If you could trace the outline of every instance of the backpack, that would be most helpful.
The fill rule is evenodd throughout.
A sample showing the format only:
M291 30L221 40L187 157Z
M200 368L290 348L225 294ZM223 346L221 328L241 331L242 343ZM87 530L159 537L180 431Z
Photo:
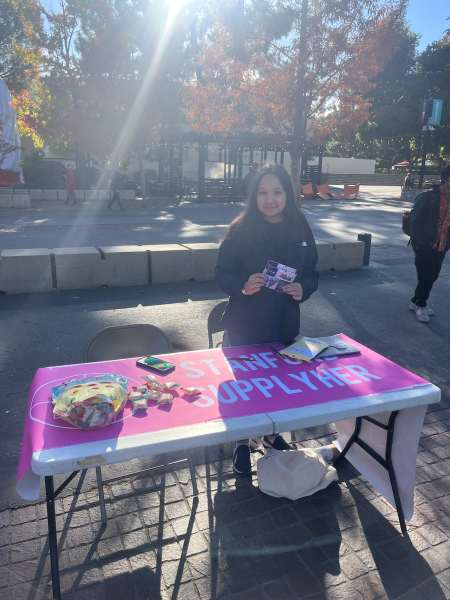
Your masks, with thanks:
M429 195L430 189L420 194L415 200L412 210L404 212L402 218L402 231L410 238L407 245L411 245L411 237L415 237L414 235L424 230L425 226L425 218L427 215L427 206L434 200L440 186L434 186L431 190L431 195Z

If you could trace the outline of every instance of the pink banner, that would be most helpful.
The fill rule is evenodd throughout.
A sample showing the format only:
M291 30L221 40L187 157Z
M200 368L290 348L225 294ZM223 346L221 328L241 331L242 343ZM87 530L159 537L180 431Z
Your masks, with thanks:
M342 338L361 350L360 354L324 359L316 359L309 364L283 360L273 352L267 344L263 345L179 353L164 356L177 366L172 373L161 375L136 365L135 359L54 367L39 369L32 383L25 422L18 476L19 481L30 467L33 452L150 432L222 419L229 419L318 404L406 388L428 383L419 377L341 334ZM180 391L174 394L173 405L158 405L149 402L148 412L133 414L130 401L114 425L96 431L80 430L54 417L50 389L57 384L72 379L114 372L129 379L129 389L141 383L143 375L153 373L161 381L174 381L184 387L198 387L203 394L193 398ZM253 361L233 360L233 357L253 358ZM282 344L272 344L276 349L283 349Z

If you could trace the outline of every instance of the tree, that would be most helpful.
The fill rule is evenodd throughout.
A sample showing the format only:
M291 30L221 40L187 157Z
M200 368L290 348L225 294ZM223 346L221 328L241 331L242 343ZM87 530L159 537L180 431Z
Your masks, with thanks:
M188 122L198 131L205 134L234 133L256 126L259 132L272 134L286 145L291 157L291 177L297 201L301 203L300 182L300 159L307 144L323 144L339 132L345 136L357 130L369 117L370 101L367 94L376 86L371 81L383 68L403 36L406 0L392 0L386 3L375 0L363 0L356 3L351 0L309 0L293 0L284 2L259 2L254 11L244 12L243 2L231 2L223 10L217 2L214 26L208 39L202 41L199 58L205 85L195 80L193 74L182 88ZM290 23L290 33L286 35L286 22ZM235 18L230 20L230 10Z

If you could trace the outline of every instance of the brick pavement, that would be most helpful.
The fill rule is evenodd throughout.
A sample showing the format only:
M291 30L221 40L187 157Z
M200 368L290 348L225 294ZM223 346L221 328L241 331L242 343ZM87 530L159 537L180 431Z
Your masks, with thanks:
M276 600L307 599L314 600L374 600L378 599L439 600L450 598L450 408L427 413L417 460L416 510L408 528L409 536L402 536L394 509L346 461L339 469L339 481L311 497L294 502L265 495L258 490L256 476L235 478L231 465L231 446L226 444L223 459L196 466L200 495L194 498L188 469L108 485L106 492L108 523L101 525L97 492L93 490L56 500L62 593L64 600L210 600L215 599ZM7 600L40 600L52 597L45 504L0 512L0 598ZM330 441L329 437L303 441L300 446L316 446ZM306 439L304 430L298 439Z

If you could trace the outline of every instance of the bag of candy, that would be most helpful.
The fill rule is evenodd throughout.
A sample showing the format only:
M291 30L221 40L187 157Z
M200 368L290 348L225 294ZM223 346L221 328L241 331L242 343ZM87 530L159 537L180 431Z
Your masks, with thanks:
M113 423L124 406L127 400L127 391L128 379L114 374L104 374L106 375L88 377L84 379L72 380L51 388L52 399L54 406L53 413L76 427L84 429L98 429Z

